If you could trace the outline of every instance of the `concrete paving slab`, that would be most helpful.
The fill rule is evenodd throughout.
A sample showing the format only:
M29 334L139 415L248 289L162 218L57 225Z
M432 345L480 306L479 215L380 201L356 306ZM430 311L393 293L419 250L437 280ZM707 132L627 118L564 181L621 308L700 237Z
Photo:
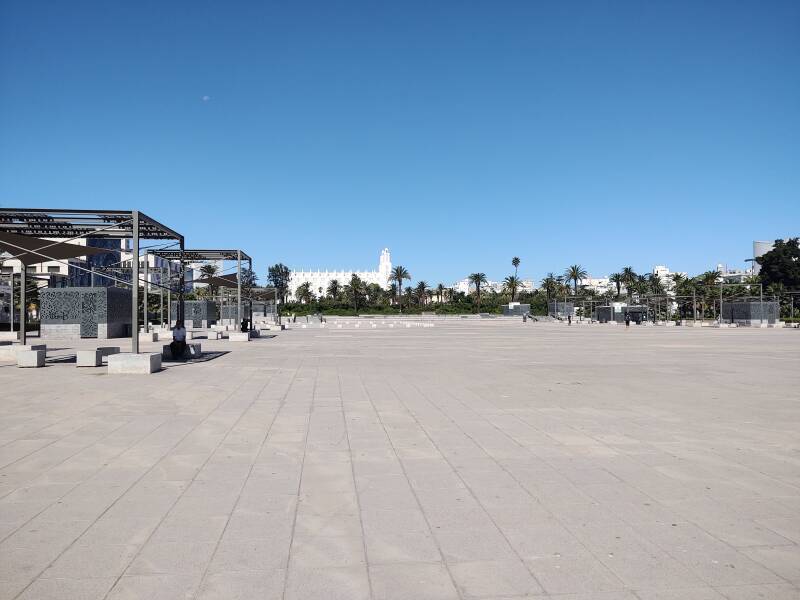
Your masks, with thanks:
M48 350L48 368L36 373L0 365L0 598L46 598L65 589L71 597L130 598L549 598L561 600L783 599L798 597L800 478L795 457L800 418L797 330L569 327L500 319L437 320L437 328L395 326L292 329L242 345L211 339L203 342L204 361L165 363L158 377L124 379L99 369L75 369L68 357L96 347L96 340L65 341ZM142 342L142 353L158 353L158 342Z

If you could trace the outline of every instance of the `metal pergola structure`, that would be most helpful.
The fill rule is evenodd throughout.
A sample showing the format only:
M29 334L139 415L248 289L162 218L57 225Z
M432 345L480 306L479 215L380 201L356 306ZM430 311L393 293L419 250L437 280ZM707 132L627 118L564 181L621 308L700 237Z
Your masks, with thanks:
M242 322L242 285L241 276L242 270L241 266L243 260L248 262L248 270L252 272L252 258L240 249L184 249L179 250L160 250L148 251L153 255L169 261L175 260L181 262L181 272L184 272L186 263L208 261L236 261L237 315L238 322ZM203 282L203 279L196 279L197 282ZM147 319L145 319L145 328L147 328ZM182 319L182 311L178 311L180 315ZM145 294L147 293L147 286L145 286ZM148 296L145 295L145 304Z
M131 252L132 256L131 267L132 311L131 351L137 354L139 350L138 327L138 293L140 240L173 240L178 242L182 251L184 244L184 236L139 211L71 209L17 208L0 208L0 231L40 238L53 238L61 241L52 243L53 247L68 241L83 238L132 239ZM24 264L21 273L20 342L26 343L25 269ZM48 245L31 252L47 260L59 261L48 254ZM74 264L77 269L88 270ZM181 290L181 303L184 298Z

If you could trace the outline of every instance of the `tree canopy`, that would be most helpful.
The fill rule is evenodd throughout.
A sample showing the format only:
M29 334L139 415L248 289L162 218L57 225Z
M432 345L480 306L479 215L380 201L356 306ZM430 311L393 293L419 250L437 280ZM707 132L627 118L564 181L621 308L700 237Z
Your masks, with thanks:
M774 249L755 259L761 268L759 275L761 282L766 286L781 284L788 289L800 289L800 245L799 238L790 238L785 241L781 239L775 240Z

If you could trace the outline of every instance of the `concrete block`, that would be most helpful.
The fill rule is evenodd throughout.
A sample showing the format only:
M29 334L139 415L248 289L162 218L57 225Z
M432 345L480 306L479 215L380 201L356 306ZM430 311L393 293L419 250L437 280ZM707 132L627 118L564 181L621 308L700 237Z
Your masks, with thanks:
M104 357L107 356L120 353L120 347L114 346L105 346L101 347L96 348Z
M0 346L0 360L11 361L16 361L18 352L23 351L32 351L41 350L46 352L47 344L28 344L24 345L11 343L13 344Z
M147 333L141 332L139 334L139 342L154 342L158 341L158 332L151 331Z
M220 332L216 330L211 330L207 332L206 336L208 340L217 340L221 338L221 332Z
M228 340L234 342L246 342L250 341L250 336L249 332L238 332L232 331L228 333Z
M76 366L79 367L98 367L102 365L103 353L99 350L78 350L76 354L77 359Z
M16 356L17 360L17 366L25 368L34 368L43 367L45 364L45 358L46 352L43 350L23 350L17 352Z
M120 353L108 357L108 374L149 374L161 370L162 358L160 353L141 353L137 354L129 353Z
M191 343L187 343L185 352L183 356L177 358L199 358L202 354L201 344L196 342ZM170 344L162 346L162 358L167 359L172 359L173 357Z

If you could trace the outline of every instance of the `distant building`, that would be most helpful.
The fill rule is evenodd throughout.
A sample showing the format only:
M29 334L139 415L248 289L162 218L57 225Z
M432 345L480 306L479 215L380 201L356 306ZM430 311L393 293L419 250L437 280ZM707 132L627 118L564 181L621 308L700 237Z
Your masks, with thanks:
M390 252L388 248L384 248L380 255L378 269L373 271L343 270L336 270L332 271L326 270L291 270L289 286L289 301L296 300L296 289L307 282L310 284L311 290L316 296L325 295L331 281L337 280L341 287L348 284L354 274L367 284L376 284L384 289L388 289L392 267Z
M469 278L465 278L454 283L450 286L456 293L460 292L468 295L474 289L474 285L471 284ZM487 291L491 292L502 293L505 287L505 283L501 281L488 280L487 283L481 285L481 292ZM530 279L521 280L517 292L530 292L534 290L534 281Z
M753 241L752 275L757 275L759 274L761 267L756 260L757 259L773 249L774 249L774 242L766 241Z

